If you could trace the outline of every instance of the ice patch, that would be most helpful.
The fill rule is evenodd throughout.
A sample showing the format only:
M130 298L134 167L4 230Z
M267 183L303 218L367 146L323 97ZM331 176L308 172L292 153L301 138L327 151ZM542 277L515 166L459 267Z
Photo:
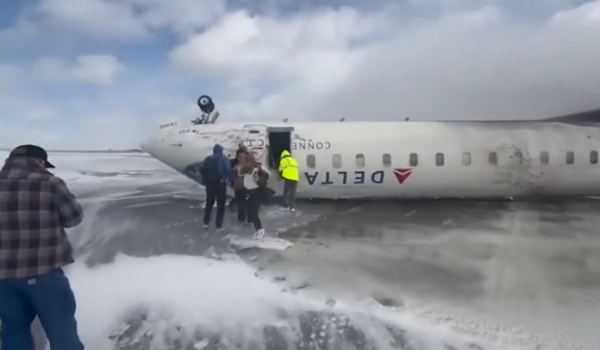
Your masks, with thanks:
M233 235L230 238L230 244L234 246L242 249L253 248L272 249L277 250L284 250L290 248L295 244L287 240L279 238L271 237L264 237L260 239L255 239Z

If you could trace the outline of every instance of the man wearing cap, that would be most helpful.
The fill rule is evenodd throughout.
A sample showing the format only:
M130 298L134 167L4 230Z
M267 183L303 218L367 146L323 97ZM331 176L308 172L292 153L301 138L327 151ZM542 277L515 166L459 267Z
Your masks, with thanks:
M34 350L34 344L31 332L31 322L38 317L48 339L52 350L83 350L84 346L79 339L75 317L76 303L69 281L61 268L73 262L72 248L64 228L74 227L81 223L83 216L82 208L64 182L46 169L55 167L48 161L46 151L38 146L24 145L16 148L11 152L0 172L0 317L1 321L0 340L3 350Z

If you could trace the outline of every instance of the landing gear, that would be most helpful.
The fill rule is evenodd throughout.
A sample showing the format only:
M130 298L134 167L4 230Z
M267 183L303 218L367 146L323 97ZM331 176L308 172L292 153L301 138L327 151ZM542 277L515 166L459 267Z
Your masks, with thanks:
M197 99L197 104L200 109L202 113L201 117L191 121L194 125L207 124L214 124L219 117L219 113L215 111L215 105L211 97L207 95L202 95Z

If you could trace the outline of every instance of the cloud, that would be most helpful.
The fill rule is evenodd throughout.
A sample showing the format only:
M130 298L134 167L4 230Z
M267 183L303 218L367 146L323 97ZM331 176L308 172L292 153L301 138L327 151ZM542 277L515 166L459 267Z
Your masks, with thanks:
M171 0L167 1L163 0L129 0L130 3L139 8L143 8L139 18L147 27L157 30L166 29L173 33L184 35L191 34L196 30L202 29L207 25L211 23L226 11L226 4L224 0Z
M256 100L256 95L248 94L251 100L232 102L234 110L247 112L249 117L336 120L341 118L381 120L428 119L515 119L538 118L600 107L600 65L595 58L600 54L600 46L594 44L600 35L600 0L571 10L558 11L551 17L529 23L520 20L498 7L487 7L474 10L443 13L434 19L413 18L403 22L393 21L397 14L393 12L362 14L351 9L317 11L288 18L252 17L243 12L231 14L205 32L197 34L171 52L172 63L181 70L203 76L215 76L222 80L237 82L231 93L237 97L241 86L249 90L268 81L273 85Z
M130 3L96 0L43 0L34 13L40 25L48 27L61 29L65 31L74 30L81 31L80 34L84 34L93 38L118 40L141 39L150 36L144 23L137 20L134 8Z
M206 92L214 97L222 121L291 120L381 120L432 119L519 119L542 118L600 107L600 45L600 1L561 0L527 3L514 0L467 0L427 1L349 0L346 7L330 6L327 1L307 2L234 0L226 5L224 0L45 0L21 12L13 27L0 32L0 45L15 45L12 56L0 56L0 108L14 120L38 120L48 142L59 145L83 143L87 148L133 146L160 122L194 119L198 114L195 99ZM17 133L1 133L0 139L19 139ZM0 119L0 131L5 128L4 117Z
M78 56L72 65L58 58L41 58L33 67L33 73L41 79L63 81L75 81L107 86L113 85L118 75L125 67L116 57L108 55L90 55L86 56Z
M122 42L133 42L150 40L162 30L184 35L204 27L225 11L225 0L121 0L117 1L105 0L42 0L37 7L21 16L15 28L0 33L0 42L3 38L12 42L20 40L36 41L43 40L49 30L71 38L75 37L92 39L96 40Z
M251 17L247 11L239 11L224 16L219 23L205 31L190 38L183 44L172 51L170 57L176 66L201 75L213 75L217 77L227 79L235 76L256 81L265 80L306 79L314 75L322 76L328 72L333 80L337 68L342 65L341 70L347 71L353 60L347 60L348 49L353 41L365 39L372 35L384 33L392 27L390 19L380 14L362 15L354 9L344 8L339 10L328 9L317 11L309 16L299 15L288 18Z

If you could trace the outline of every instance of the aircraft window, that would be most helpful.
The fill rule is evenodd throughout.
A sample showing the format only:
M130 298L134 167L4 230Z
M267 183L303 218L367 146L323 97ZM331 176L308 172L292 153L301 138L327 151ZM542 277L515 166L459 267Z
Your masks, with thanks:
M334 154L332 159L333 167L336 168L340 168L342 164L342 160L341 155L337 154Z
M411 153L409 156L409 165L412 167L414 167L418 165L418 154L414 153Z
M307 166L310 168L314 168L316 165L316 159L314 155L308 155L306 160L307 162Z
M497 153L495 152L490 152L488 155L488 160L489 164L494 165L498 164L497 163Z
M464 166L468 166L471 165L471 154L468 152L464 152L462 156L462 162Z
M514 152L513 157L518 164L523 164L523 156L522 152L516 151L518 152Z
M365 158L363 154L357 154L356 157L356 166L360 168L364 167L365 165Z
M391 162L392 162L390 154L383 154L382 161L383 159L383 165L387 167L391 166Z
M548 152L544 151L543 150L540 154L540 160L541 164L548 164L549 162L549 156Z
M443 166L444 164L444 154L442 153L437 153L436 156L436 166Z
M569 150L566 154L566 163L569 164L573 164L574 162L574 152L570 151Z
M591 151L590 154L590 163L593 164L597 164L598 162L598 152L596 151Z

